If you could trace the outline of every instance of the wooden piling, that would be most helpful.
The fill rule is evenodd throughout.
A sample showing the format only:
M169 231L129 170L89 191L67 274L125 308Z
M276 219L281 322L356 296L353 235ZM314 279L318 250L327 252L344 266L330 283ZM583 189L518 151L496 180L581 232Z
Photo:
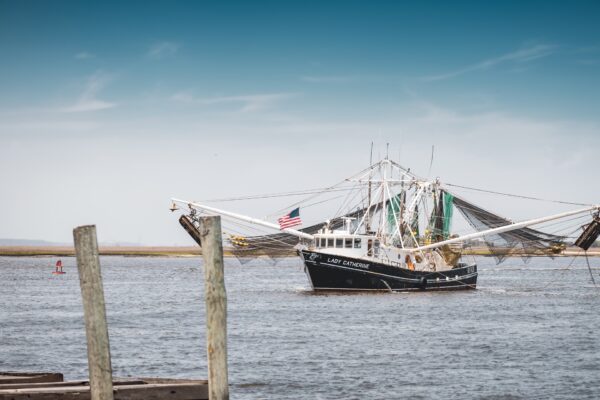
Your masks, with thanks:
M227 359L227 303L224 279L223 250L221 232L221 222L219 216L200 217L199 230L202 238L205 280L206 327L209 394L209 400L229 400Z
M113 400L112 370L104 296L97 245L96 229L94 225L76 227L73 232L75 248L83 302L85 324L86 330L91 400Z

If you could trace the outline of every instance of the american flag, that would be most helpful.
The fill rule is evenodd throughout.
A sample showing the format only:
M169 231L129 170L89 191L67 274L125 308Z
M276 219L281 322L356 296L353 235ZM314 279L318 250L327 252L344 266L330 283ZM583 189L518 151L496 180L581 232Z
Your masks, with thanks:
M280 226L280 229L283 229L302 224L302 222L300 218L300 215L299 208L297 208L293 210L288 214L278 219L278 222Z

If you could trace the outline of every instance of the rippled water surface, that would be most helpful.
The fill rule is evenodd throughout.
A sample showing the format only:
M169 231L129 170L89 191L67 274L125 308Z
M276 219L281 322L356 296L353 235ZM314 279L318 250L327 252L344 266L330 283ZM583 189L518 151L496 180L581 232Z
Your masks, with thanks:
M242 265L235 259L227 260L229 367L232 399L396 399L400 398L479 399L600 399L600 288L593 287L584 259L577 259L569 270L570 259L533 259L526 265L516 258L496 267L490 259L478 259L480 267L478 290L440 293L320 295L310 291L299 260L255 260ZM206 378L206 365L202 265L198 258L102 257L102 263L114 375ZM75 258L62 258L67 275L51 276L55 258L0 258L0 370L60 371L70 380L87 377L87 363L81 301ZM590 259L598 282L600 259Z

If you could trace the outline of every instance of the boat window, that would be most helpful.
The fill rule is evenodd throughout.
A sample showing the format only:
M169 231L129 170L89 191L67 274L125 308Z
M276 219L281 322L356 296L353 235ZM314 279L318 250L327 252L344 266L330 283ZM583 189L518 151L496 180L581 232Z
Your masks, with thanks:
M352 238L346 238L345 241L345 245L344 247L348 248L352 248Z
M374 256L377 257L379 256L380 243L379 240L375 240L374 243Z
M359 238L355 238L354 241L354 248L361 248L361 239Z
M320 241L320 247L326 247L326 240L325 238L321 238Z
M332 238L328 238L330 239L327 239L327 247L333 247L333 243L334 243Z
M335 247L338 248L342 248L343 246L343 239L336 239L336 243Z

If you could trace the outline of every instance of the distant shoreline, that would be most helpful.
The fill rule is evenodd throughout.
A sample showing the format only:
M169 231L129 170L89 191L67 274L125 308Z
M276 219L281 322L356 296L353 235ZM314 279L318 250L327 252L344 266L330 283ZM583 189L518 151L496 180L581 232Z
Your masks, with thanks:
M201 249L197 246L102 246L98 249L101 256L127 256L150 257L197 257L202 255ZM0 256L23 257L30 257L34 256L45 257L69 257L75 255L73 246L0 246ZM552 255L558 257L583 256L586 255L581 249L574 247L569 247L561 253ZM522 251L507 251L505 255L511 257L519 257L524 256L541 257L548 256L548 254L541 254L534 252L530 252ZM492 255L487 248L471 248L463 250L463 255L471 255L490 256ZM250 253L242 257L257 257L261 256L278 257L291 257L295 256L295 250L288 253L268 254L262 252L253 254ZM600 257L600 248L591 248L587 253L588 256L595 257ZM229 257L235 256L228 249L224 249L224 256Z
M137 246L99 246L99 254L105 256L145 256L168 257L184 257L201 256L201 251L199 247L195 246ZM75 256L74 247L70 246L0 246L0 256L12 256L17 257L24 256L53 256L62 257Z

